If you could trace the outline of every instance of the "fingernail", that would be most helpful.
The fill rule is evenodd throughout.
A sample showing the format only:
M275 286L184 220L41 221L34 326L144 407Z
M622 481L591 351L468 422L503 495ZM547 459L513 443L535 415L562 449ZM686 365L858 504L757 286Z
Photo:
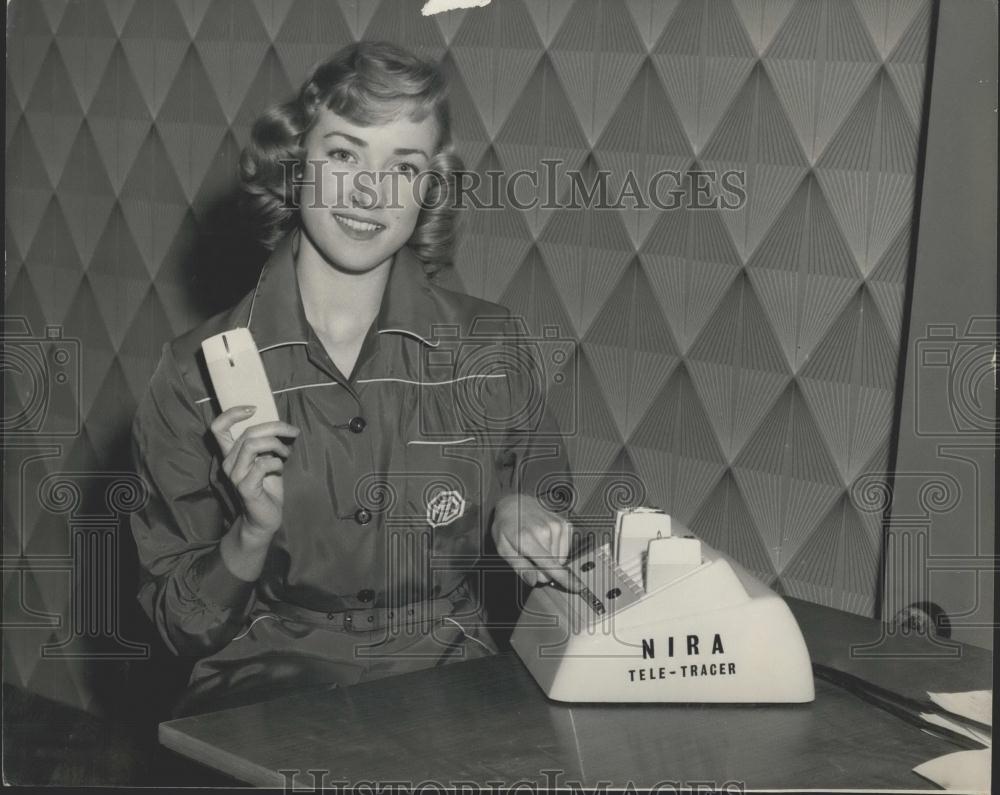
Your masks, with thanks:
M251 414L256 412L257 408L254 406L246 406L242 408L244 414Z

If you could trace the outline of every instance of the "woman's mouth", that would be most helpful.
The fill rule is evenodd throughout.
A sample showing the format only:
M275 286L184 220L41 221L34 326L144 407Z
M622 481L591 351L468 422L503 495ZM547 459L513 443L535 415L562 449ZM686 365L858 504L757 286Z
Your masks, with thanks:
M333 215L343 231L351 238L359 240L368 240L385 230L385 226L378 223L339 213L333 213Z

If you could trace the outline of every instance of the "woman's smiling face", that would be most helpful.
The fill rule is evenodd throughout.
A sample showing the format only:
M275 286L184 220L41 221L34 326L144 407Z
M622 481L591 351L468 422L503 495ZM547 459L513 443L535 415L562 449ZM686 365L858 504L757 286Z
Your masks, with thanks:
M419 173L426 170L437 145L438 133L437 124L431 114L416 122L403 115L381 124L360 126L324 107L304 139L305 171L299 203L303 228L311 243L324 258L340 269L355 273L366 272L389 260L413 234L429 179L415 179Z

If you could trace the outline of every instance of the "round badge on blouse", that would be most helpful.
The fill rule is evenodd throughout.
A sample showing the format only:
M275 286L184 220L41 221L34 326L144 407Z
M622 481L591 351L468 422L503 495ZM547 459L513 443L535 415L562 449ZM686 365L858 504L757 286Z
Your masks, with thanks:
M454 490L440 490L429 501L427 505L427 520L432 528L444 526L449 524L464 515L466 505L465 500L460 493Z

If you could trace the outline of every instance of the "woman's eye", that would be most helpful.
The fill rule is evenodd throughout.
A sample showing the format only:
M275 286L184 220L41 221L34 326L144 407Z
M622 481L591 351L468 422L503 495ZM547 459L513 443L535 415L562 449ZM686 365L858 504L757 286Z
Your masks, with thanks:
M353 162L353 154L347 150L339 149L337 150L333 150L329 152L329 156L332 160L340 162Z
M411 163L400 163L395 167L402 173L411 177L416 176L419 172L419 168L415 165Z

